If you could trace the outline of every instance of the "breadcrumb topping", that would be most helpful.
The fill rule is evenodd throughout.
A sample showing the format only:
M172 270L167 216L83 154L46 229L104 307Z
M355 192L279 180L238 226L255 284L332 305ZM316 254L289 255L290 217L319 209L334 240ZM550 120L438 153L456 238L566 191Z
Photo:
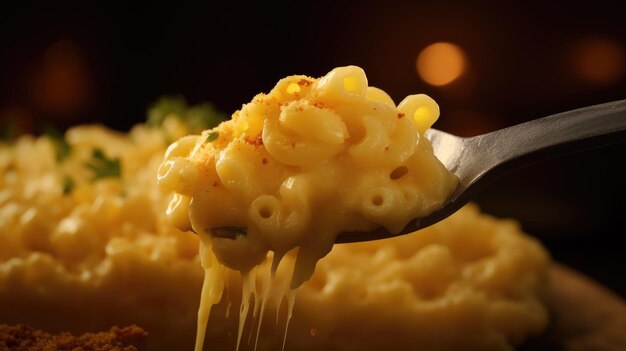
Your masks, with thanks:
M135 325L124 327L113 326L109 331L93 333L88 333L78 336L65 332L57 334L52 334L24 325L19 325L13 326L2 324L0 327L0 350L25 351L147 351L146 340L148 335L146 331Z

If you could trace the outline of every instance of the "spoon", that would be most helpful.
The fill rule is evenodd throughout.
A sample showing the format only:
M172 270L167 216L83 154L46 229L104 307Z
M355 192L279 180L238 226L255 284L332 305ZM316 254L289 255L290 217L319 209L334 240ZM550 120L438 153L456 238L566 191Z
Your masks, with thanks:
M458 177L459 181L456 189L447 202L438 210L425 217L413 219L399 233L391 233L383 228L368 232L342 232L336 237L335 243L346 243L382 239L411 233L436 223L453 214L496 179L519 168L554 157L626 141L626 100L620 100L560 113L520 124L474 137L460 137L432 128L426 131L425 136L432 144L435 156L442 162L445 167Z

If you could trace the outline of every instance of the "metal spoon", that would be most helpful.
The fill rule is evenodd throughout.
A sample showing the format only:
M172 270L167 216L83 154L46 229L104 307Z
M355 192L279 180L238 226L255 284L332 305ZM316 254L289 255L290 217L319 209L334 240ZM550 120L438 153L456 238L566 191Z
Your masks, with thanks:
M523 123L510 127L474 137L459 137L434 129L427 130L425 136L430 140L435 154L444 165L459 178L459 184L447 203L440 209L427 216L410 221L403 230L397 233L391 233L383 228L370 232L344 232L339 234L335 242L342 243L375 240L411 233L440 221L453 214L472 199L476 194L496 179L523 166L554 157L598 147L626 141L626 100L620 100L561 113Z

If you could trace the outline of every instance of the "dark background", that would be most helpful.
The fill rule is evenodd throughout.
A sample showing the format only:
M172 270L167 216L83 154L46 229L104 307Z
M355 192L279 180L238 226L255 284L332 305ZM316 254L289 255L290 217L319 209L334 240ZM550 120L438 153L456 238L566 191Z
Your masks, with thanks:
M223 112L232 113L257 93L270 90L279 78L297 73L318 77L337 66L355 64L364 68L371 84L387 90L397 102L412 93L427 93L439 103L443 114L435 127L459 135L474 135L566 110L626 98L626 12L604 0L590 2L509 2L477 3L442 1L400 2L386 1L334 2L324 1L294 2L279 7L263 4L249 5L236 1L191 6L179 1L164 4L136 5L111 3L72 5L63 3L2 5L0 20L0 126L16 120L19 133L36 133L44 121L63 129L77 123L98 122L123 131L144 120L147 106L163 94L182 94L191 104L210 100ZM488 214L519 219L524 229L545 244L555 259L578 269L626 298L626 247L621 245L624 228L626 185L619 169L626 159L626 142L545 162L525 168L500 180L481 193L477 201ZM425 83L416 72L415 59L425 46L440 41L454 42L464 50L468 68L458 80L439 88Z

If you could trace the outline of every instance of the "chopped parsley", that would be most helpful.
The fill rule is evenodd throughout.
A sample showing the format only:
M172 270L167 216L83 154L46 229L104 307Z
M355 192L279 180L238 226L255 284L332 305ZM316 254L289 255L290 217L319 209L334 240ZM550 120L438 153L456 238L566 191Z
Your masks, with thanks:
M66 159L71 153L71 146L67 142L64 137L62 133L52 125L44 125L43 130L43 135L47 136L52 141L56 148L56 161L60 162Z
M75 182L71 177L67 176L63 179L63 180L62 188L63 194L68 194L72 192L75 187L76 183Z
M219 132L215 131L212 131L207 135L206 142L211 142L215 140L219 137Z
M188 108L187 103L182 96L163 96L154 103L148 108L148 116L147 123L155 127L161 126L163 122L169 115L174 115L181 118L185 115Z
M182 120L188 127L191 133L197 134L204 130L212 128L216 126L222 121L226 120L226 115L215 108L213 104L207 102L199 104L190 107L182 96L163 96L150 106L147 113L148 117L147 123L154 127L161 126L165 119L171 115Z
M215 127L222 121L226 120L226 115L215 108L213 104L207 102L193 106L188 110L184 118L192 133L198 133L204 130Z
M106 156L102 150L97 148L93 150L92 159L85 164L88 168L92 170L94 174L94 176L92 180L96 180L109 177L115 177L119 178L121 175L121 167L119 159L111 159Z

